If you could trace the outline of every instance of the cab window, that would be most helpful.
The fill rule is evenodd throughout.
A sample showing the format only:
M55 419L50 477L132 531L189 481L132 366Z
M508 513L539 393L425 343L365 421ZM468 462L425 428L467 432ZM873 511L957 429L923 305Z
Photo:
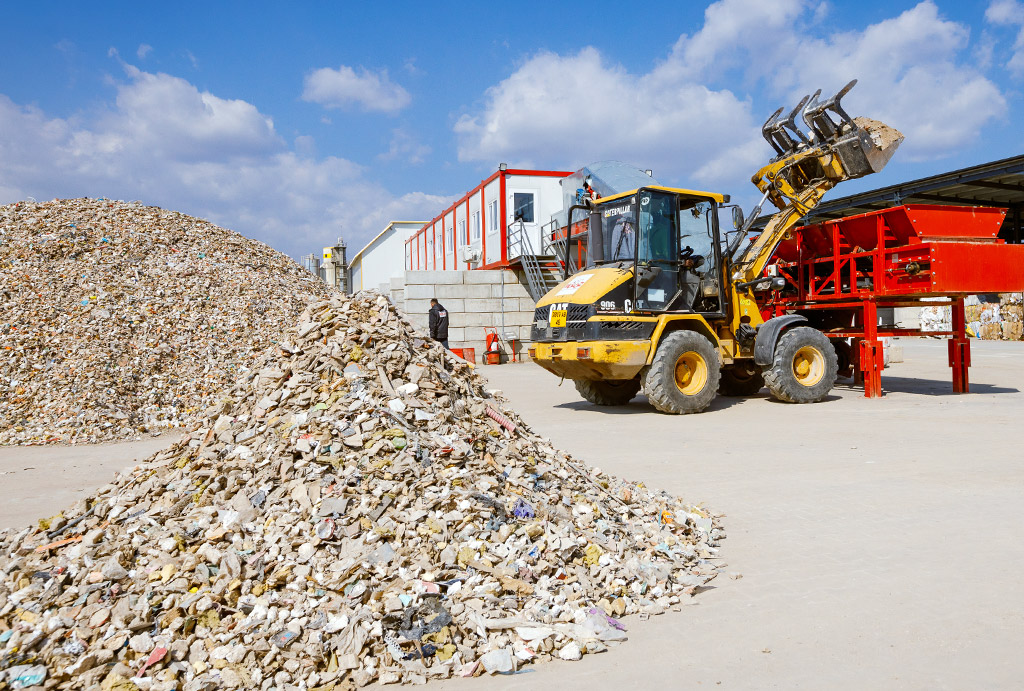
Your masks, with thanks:
M618 202L613 203L602 210L602 225L604 229L604 255L605 261L633 261L636 251L636 218L634 198L628 198Z
M639 194L640 212L640 239L637 259L640 264L675 262L679 259L676 247L676 199L675 195L661 193L644 190Z
M706 201L684 201L679 213L680 239L680 248L692 247L694 257L699 256L704 257L707 263L711 264L713 249L712 231L708 212L711 208L711 203Z

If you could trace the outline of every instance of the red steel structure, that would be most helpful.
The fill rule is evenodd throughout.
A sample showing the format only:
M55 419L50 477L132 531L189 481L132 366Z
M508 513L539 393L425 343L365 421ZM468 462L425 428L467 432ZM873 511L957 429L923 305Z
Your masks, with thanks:
M909 204L797 228L778 247L768 271L786 279L786 289L767 295L762 303L766 317L798 313L833 339L842 360L852 365L855 382L863 382L865 397L881 396L882 337L923 334L920 330L878 325L878 308L899 307L952 306L951 331L927 333L949 337L948 347L954 392L965 393L969 391L970 343L966 335L964 299L967 294L1024 292L1024 245L1008 245L996 237L1007 211L999 208ZM937 303L923 298L948 298Z

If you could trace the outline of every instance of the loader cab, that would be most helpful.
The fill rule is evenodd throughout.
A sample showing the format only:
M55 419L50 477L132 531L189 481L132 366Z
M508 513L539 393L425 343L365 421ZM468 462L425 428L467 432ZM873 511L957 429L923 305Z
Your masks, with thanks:
M588 261L589 266L609 265L632 270L634 278L624 289L623 311L644 313L677 312L697 312L710 315L722 313L722 267L717 208L724 199L719 195L659 187L648 187L602 200L590 221L591 234Z

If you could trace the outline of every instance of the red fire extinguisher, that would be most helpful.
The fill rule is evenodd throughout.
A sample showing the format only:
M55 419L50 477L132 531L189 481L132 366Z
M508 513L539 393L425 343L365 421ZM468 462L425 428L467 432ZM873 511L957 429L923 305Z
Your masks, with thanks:
M495 329L488 327L485 331L485 355L487 364L499 364L500 358L499 338Z

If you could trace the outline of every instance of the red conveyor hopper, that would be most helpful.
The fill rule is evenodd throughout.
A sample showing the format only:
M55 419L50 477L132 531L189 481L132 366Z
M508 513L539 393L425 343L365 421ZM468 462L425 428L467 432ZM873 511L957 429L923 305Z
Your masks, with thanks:
M834 300L853 296L944 295L1024 291L1024 245L1007 245L996 237L1007 211L998 208L927 205L905 205L797 228L776 250L775 257L779 267L797 288L798 300Z
M915 307L949 305L952 309L952 331L928 334L949 336L949 363L953 370L953 392L969 391L970 344L965 331L964 297L969 294L1024 292L1024 245L1008 245L996 237L1006 214L1005 209L911 204L797 228L775 251L773 270L786 279L786 290L768 296L763 309L766 317L801 313L842 346L849 346L857 381L863 381L866 397L881 396L882 337L920 334L920 330L879 324L878 309L886 307ZM924 302L928 298L949 298L940 302Z

